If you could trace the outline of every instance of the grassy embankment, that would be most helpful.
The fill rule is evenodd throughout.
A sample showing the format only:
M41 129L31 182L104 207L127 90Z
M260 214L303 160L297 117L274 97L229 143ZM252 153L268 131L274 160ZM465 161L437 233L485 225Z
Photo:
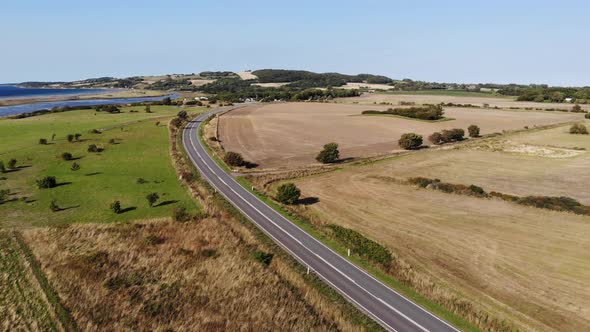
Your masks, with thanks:
M92 110L73 111L20 119L0 119L0 158L6 166L10 159L17 159L17 168L0 175L0 189L11 189L11 195L8 202L0 205L0 226L50 225L73 222L111 222L169 216L174 206L182 205L194 211L199 209L179 184L168 156L168 120L180 110L172 106L151 106L152 113L145 113L142 107L123 108L121 114L96 113ZM44 176L55 176L59 185L50 189L37 189L36 180ZM154 207L149 208L145 195L156 191L161 198ZM115 199L120 201L124 212L120 214L113 213L108 207ZM83 134L78 142L67 142L66 135L77 133ZM95 144L104 150L98 153L87 152L89 144ZM48 208L53 199L62 210L54 213ZM61 158L63 152L70 152L76 160L66 161ZM81 166L76 172L70 169L74 162ZM41 137L47 139L48 145L37 143ZM103 130L101 134L89 133L94 129ZM138 178L144 178L145 184L138 183Z
M446 320L455 326L465 331L479 331L479 329L461 317L445 309L441 306L429 300L394 278L373 265L367 260L355 254L348 258L356 264L370 273L381 281L413 300L418 304ZM345 257L348 249L343 245L320 230L310 222L302 218L298 215L292 213L270 198L253 188L252 184L244 177L241 176L236 178L240 184L285 217L290 220L335 251ZM199 138L213 158L224 170L231 171L231 168L225 164L219 156L220 151L211 147L203 135L205 131L203 128L208 124L205 122L199 133Z

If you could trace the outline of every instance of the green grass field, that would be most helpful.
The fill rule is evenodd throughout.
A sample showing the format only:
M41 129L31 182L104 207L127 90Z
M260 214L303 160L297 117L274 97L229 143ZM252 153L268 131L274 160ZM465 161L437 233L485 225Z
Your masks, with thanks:
M7 226L49 225L73 222L113 222L170 216L173 207L181 205L195 211L199 209L179 183L169 157L169 140L166 122L180 110L173 106L152 106L152 113L145 113L142 107L123 108L121 114L96 113L92 110L81 110L22 119L0 119L0 159L6 164L12 158L17 159L19 168L0 175L0 189L11 189L11 195L8 202L0 205L0 227ZM47 175L56 176L59 186L51 189L37 189L35 180ZM155 191L161 196L155 207L149 208L145 195ZM120 200L124 213L114 214L108 207L115 200ZM81 142L67 142L66 134L82 133ZM96 144L105 150L98 153L87 153L88 144ZM65 161L59 156L64 152L70 152L77 160ZM62 211L52 212L49 207L53 199ZM70 168L73 162L80 164L80 170L74 172ZM103 134L90 134L90 129L104 129ZM38 145L39 138L47 138L49 145ZM138 178L146 179L146 183L138 184ZM131 109L139 110L139 113L129 113ZM110 139L115 139L116 144L109 143ZM157 121L161 122L160 126L155 125ZM55 133L55 140L50 140Z

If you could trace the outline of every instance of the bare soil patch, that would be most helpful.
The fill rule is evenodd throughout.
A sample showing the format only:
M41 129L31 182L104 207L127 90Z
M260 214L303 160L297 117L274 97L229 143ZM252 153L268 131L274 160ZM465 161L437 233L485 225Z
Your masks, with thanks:
M426 137L432 133L443 129L460 128L466 129L470 124L479 125L482 134L521 129L525 126L531 127L583 119L583 114L571 114L543 112L527 112L481 109L455 108L445 108L445 116L456 120L432 123L396 117L378 116L360 116L361 111L370 109L384 110L391 106L323 103L276 103L255 105L238 109L221 116L219 124L219 137L225 150L240 152L246 159L259 165L263 168L293 168L317 163L315 157L325 143L334 142L339 144L342 158L375 156L400 151L397 141L402 134L408 132L415 132L424 136L426 145Z

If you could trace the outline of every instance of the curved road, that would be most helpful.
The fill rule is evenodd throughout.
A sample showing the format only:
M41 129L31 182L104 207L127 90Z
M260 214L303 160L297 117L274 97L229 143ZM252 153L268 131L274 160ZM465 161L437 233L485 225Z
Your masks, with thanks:
M190 158L205 179L231 203L280 246L347 299L386 329L392 331L459 331L452 326L385 285L320 242L267 205L239 184L232 176L228 174L210 157L198 138L198 128L209 116L240 107L241 106L220 108L201 115L189 123L183 132L183 144Z

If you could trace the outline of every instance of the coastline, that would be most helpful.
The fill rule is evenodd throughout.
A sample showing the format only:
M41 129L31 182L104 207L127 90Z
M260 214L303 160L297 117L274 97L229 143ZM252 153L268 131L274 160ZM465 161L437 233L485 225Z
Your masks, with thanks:
M34 96L12 97L4 99L0 99L0 107L7 106L15 106L27 104L49 102L71 101L80 100L107 99L132 98L157 97L168 95L170 92L154 90L140 90L118 89L111 89L100 93L85 93L66 95L60 95Z

